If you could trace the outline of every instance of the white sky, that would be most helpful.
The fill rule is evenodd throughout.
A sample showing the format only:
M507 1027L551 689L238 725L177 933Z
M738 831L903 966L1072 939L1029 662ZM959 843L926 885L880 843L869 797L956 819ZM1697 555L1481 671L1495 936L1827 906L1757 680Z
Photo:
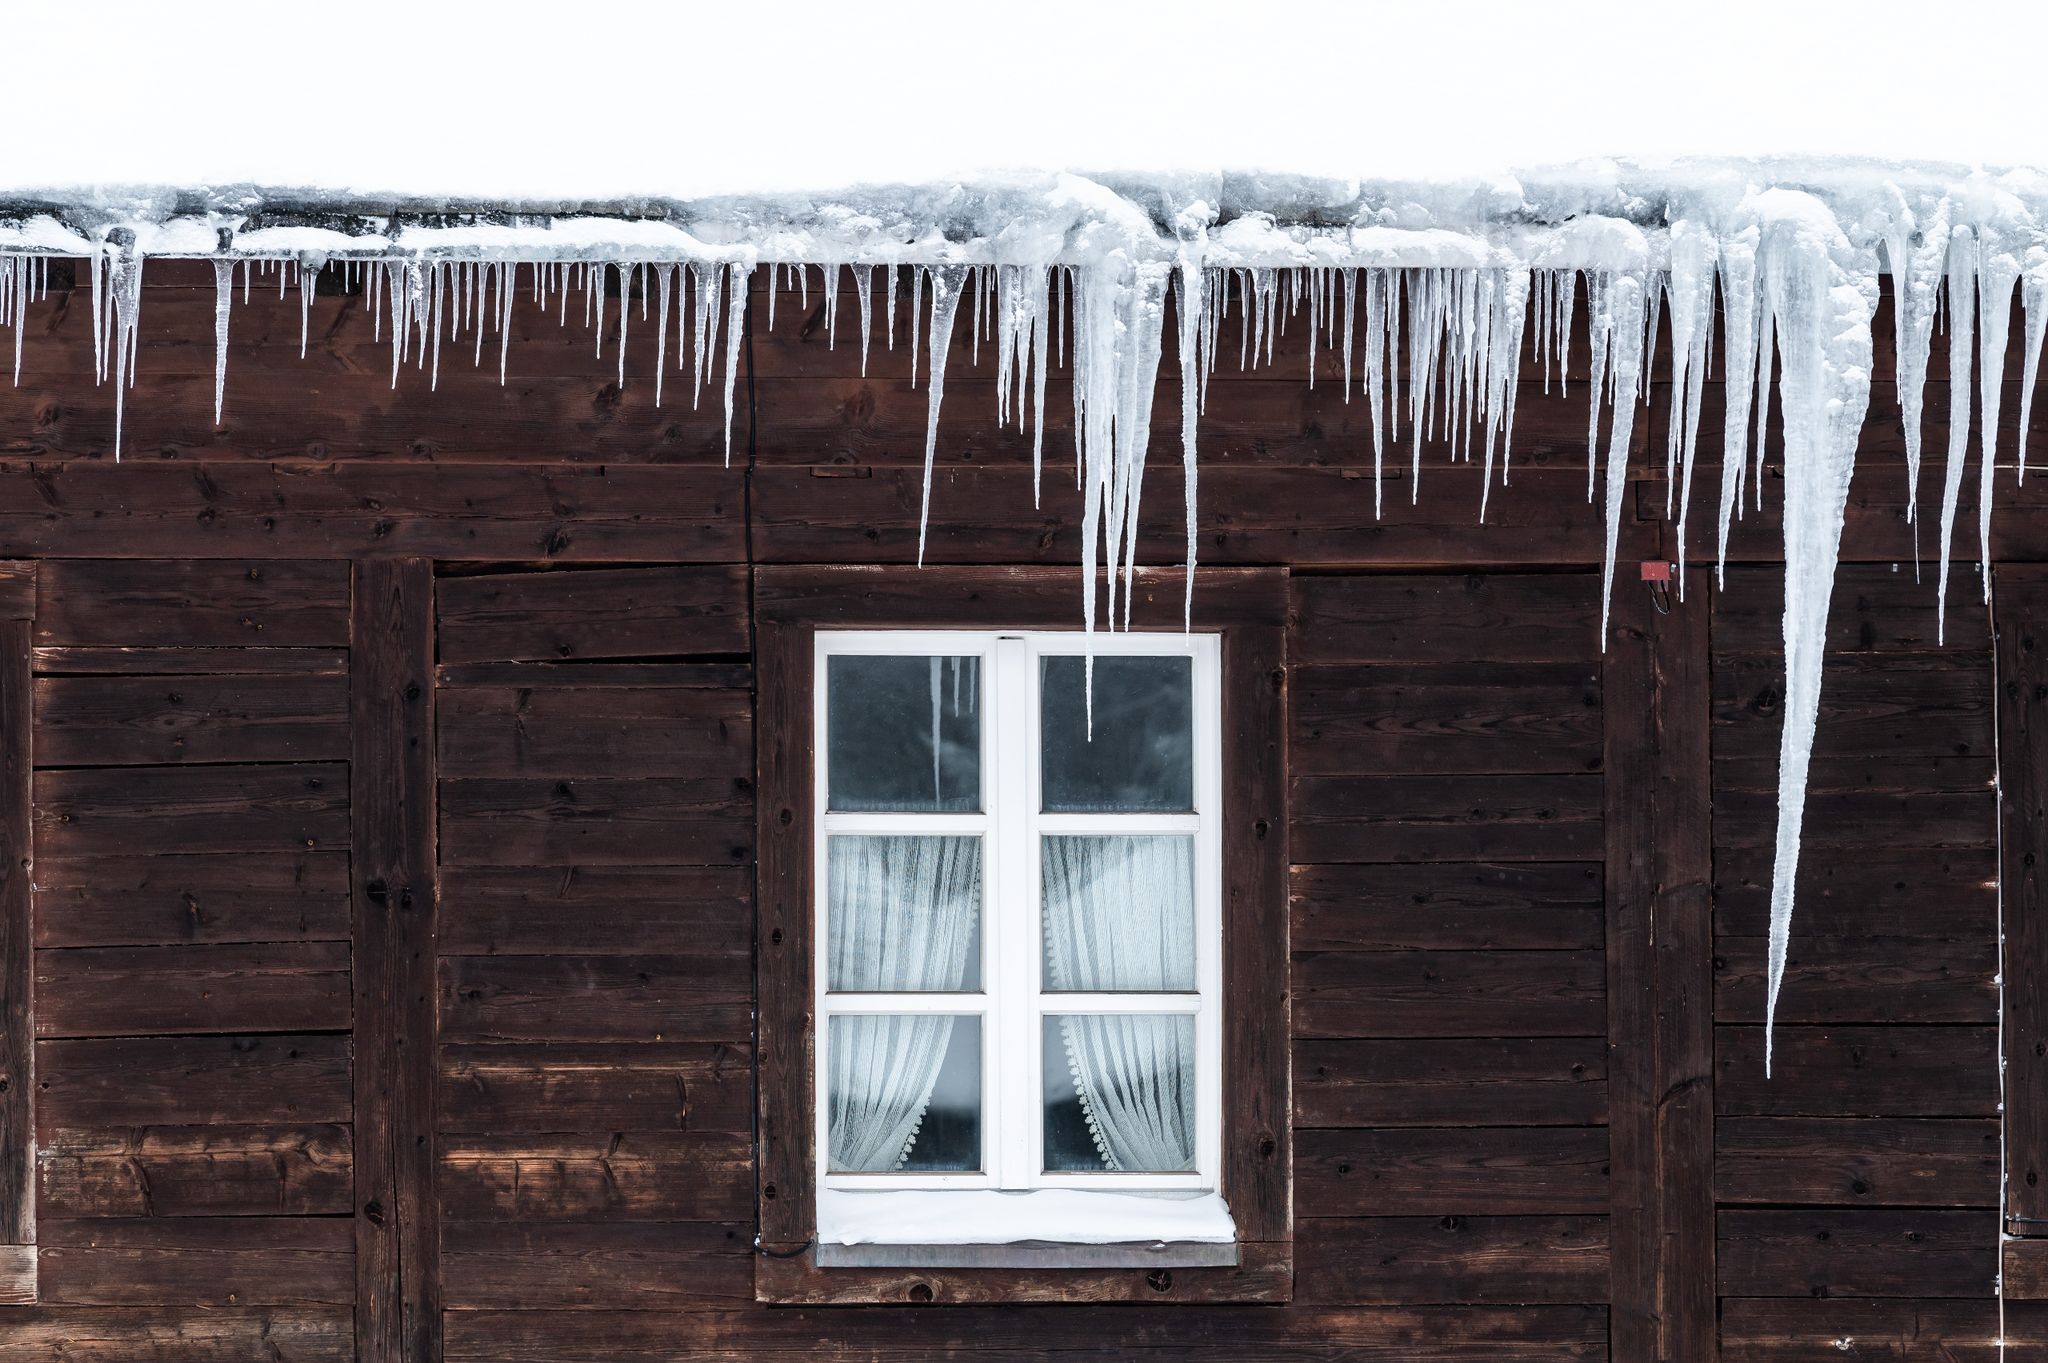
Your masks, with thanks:
M453 194L671 194L838 185L857 180L941 178L986 169L1264 169L1358 176L1448 176L1591 156L1838 154L2048 167L2048 2L2029 0L1815 3L1811 0L1353 0L1143 0L869 0L481 2L378 0L209 8L158 0L8 0L11 127L0 185L257 183Z

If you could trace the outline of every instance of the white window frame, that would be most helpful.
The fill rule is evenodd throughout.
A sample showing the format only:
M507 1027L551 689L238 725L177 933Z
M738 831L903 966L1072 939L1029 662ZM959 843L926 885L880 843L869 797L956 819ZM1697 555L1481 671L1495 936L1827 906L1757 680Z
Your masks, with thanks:
M1153 1194L1215 1192L1221 1184L1222 909L1220 635L1196 633L1095 634L1031 631L819 631L815 637L813 828L816 1173L821 1196L830 1191L1077 1190ZM1040 913L1041 835L1177 833L1194 837L1197 947L1195 991L1169 994L1051 993L1044 991ZM1045 1014L1121 1011L1191 1015L1195 1021L1197 1081L1195 1170L1173 1173L1045 1172L1041 1042ZM972 834L982 837L981 993L834 993L828 989L828 839L837 834ZM944 1013L982 1018L982 1171L971 1173L840 1173L830 1171L827 1084L832 1015L855 1013ZM1194 812L1186 814L1048 814L1040 811L1040 659L1092 653L1096 656L1191 657ZM841 654L979 657L980 661L981 813L833 813L829 811L829 658Z

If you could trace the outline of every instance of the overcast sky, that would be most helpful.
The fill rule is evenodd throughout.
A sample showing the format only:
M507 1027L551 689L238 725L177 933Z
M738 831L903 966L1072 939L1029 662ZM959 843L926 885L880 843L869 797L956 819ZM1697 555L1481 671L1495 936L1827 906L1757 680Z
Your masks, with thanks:
M1981 0L1911 4L1733 0L1680 6L1645 0L1395 1L889 0L876 3L694 3L377 0L214 8L152 0L13 0L7 7L13 99L0 181L13 185L239 182L454 194L681 194L955 176L981 169L1260 168L1356 176L1457 175L1604 155L1827 153L2048 166L2048 2Z

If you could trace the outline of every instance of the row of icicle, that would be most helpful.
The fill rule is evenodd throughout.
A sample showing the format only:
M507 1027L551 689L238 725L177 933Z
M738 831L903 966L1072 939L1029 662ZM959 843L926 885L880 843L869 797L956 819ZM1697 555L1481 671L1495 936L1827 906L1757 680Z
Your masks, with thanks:
M1239 368L1272 362L1276 338L1306 310L1311 385L1321 350L1340 356L1344 397L1366 403L1373 447L1376 519L1385 465L1407 431L1411 501L1418 496L1423 441L1440 436L1482 468L1481 520L1497 468L1505 485L1525 335L1549 383L1568 384L1570 344L1581 307L1589 341L1588 498L1605 500L1601 639L1613 578L1635 409L1647 396L1663 319L1672 353L1666 500L1675 506L1682 567L1704 388L1713 362L1718 298L1726 406L1716 549L1725 561L1731 520L1762 499L1764 443L1774 371L1784 418L1787 696L1767 1013L1773 1018L1783 969L1825 622L1855 441L1867 408L1876 271L1845 268L1843 244L1771 227L1718 237L1682 223L1672 228L1670 268L1594 271L1515 268L1228 268L1117 257L1091 265L768 265L767 323L772 329L778 282L793 282L808 313L812 270L818 271L827 344L836 343L842 277L853 284L864 376L879 302L886 345L895 349L899 296L908 293L911 382L924 352L928 398L918 556L923 561L946 371L964 304L975 362L984 339L995 346L997 418L1032 427L1034 499L1041 489L1047 374L1071 363L1076 484L1084 492L1084 625L1128 626L1140 504L1170 293L1178 325L1188 598L1196 559L1197 430L1212 373L1227 357L1221 329L1235 315ZM392 384L409 362L437 380L443 342L467 340L476 366L494 330L500 381L507 378L513 310L521 295L566 326L573 307L601 349L613 337L622 386L634 319L654 331L654 402L661 404L672 312L678 367L690 374L693 406L722 370L727 460L751 268L726 262L560 261L520 261L410 259L333 262L391 347ZM1987 563L1993 468L2012 301L2017 290L2026 315L2018 465L2024 478L2026 429L2048 320L2048 277L1982 245L1968 227L1920 223L1888 240L1911 519L1919 491L1923 389L1938 313L1947 310L1951 414L1940 514L1937 613L1944 602L1956 510L1966 472L1972 373L1980 390L1979 539ZM143 260L112 250L91 260L96 373L116 386L116 458L124 389L134 381ZM319 261L216 259L216 423L222 416L234 290L275 274L280 297L297 286L305 354ZM46 257L0 255L0 320L15 326L17 383L26 306L49 286ZM1097 569L1106 569L1107 599L1098 609Z

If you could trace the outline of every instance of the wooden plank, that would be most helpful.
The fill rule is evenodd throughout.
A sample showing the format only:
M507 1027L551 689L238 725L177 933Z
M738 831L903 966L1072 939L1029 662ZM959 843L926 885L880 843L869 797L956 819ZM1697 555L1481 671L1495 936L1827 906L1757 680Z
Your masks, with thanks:
M1995 1025L1998 1007L1998 949L1996 940L1954 941L1818 936L1801 927L1790 942L1777 1017L1781 1023L1951 1023ZM1715 939L1714 1012L1720 1022L1762 1022L1764 1015L1767 938L1725 937Z
M750 663L601 663L574 661L565 663L545 662L483 662L438 666L437 676L442 686L573 688L577 689L648 688L724 689L751 690L754 672Z
M440 1140L440 1191L446 1220L649 1222L654 1221L744 1221L754 1216L755 1184L749 1137L744 1133L573 1133L569 1134L447 1135Z
M1077 1303L1173 1304L1187 1310L1194 1304L1284 1303L1292 1292L1291 1245L1239 1241L1236 1265L1149 1269L1141 1265L1121 1267L958 1268L817 1266L811 1253L784 1260L761 1257L756 1265L756 1297L792 1306L846 1306L944 1303L955 1310L968 1304L1043 1307Z
M751 1223L552 1223L452 1222L444 1228L445 1295L449 1310L558 1310L562 1309L727 1310L750 1306L754 1298Z
M1324 1216L1442 1215L1481 1212L1492 1215L1606 1214L1610 1198L1608 1132L1602 1128L1495 1127L1385 1130L1310 1130L1296 1134L1296 1171L1303 1205Z
M266 677L347 676L347 653L341 648L40 646L32 649L33 669L38 676L235 676Z
M675 567L536 573L506 573L444 578L439 585L440 659L447 664L492 661L636 658L744 653L748 649L746 575L740 567Z
M447 687L438 698L440 767L447 777L653 777L726 773L745 777L752 758L751 696L743 690L675 689L600 689Z
M34 1244L0 1245L0 1306L12 1307L34 1305L39 1298L38 1249Z
M1521 776L1421 776L1301 778L1292 782L1292 853L1299 862L1587 861L1601 856L1601 777L1589 774Z
M1717 1282L1722 1295L1753 1297L1995 1297L1998 1243L1985 1232L1986 1221L1995 1219L1988 1208L1969 1210L1813 1209L1789 1210L1737 1209L1718 1213Z
M558 956L444 957L440 963L441 1031L448 1041L743 1041L749 1033L754 1006L747 957L743 952L623 956Z
M1551 1039L1357 1040L1296 1042L1293 1060L1296 1127L1485 1126L1509 1112L1520 1124L1594 1127L1607 1121L1607 1045L1604 1037Z
M1944 638L1938 638L1932 587L1927 581L1917 581L1908 564L1845 562L1838 572L1830 606L1826 637L1827 652L1921 652L1934 650L1982 659L1992 643L1985 611L1969 607L1968 595L1952 584ZM1714 636L1717 655L1780 655L1782 650L1783 569L1730 565L1726 589L1714 597Z
M350 1044L346 1035L253 1035L54 1040L37 1042L38 1129L175 1125L349 1122L350 1118Z
M440 1357L439 1208L436 1184L436 830L433 564L423 559L365 561L356 565L352 616L353 866L356 1046L354 1097L357 1161L355 1334L364 1363L427 1363Z
M234 676L154 677L40 677L35 684L39 764L48 767L68 766L345 760L348 755L348 680L339 676Z
M1197 521L1200 559L1209 565L1390 566L1459 571L1474 563L1584 566L1601 562L1605 515L1585 500L1582 450L1578 467L1537 468L1518 457L1513 491L1492 497L1485 525L1476 519L1484 475L1476 464L1425 471L1421 500L1412 502L1404 475L1388 476L1382 516L1375 520L1371 479L1354 469L1237 467L1226 461L1202 468ZM773 467L758 461L750 479L755 557L760 563L916 563L924 485L917 468L871 468L847 478L839 471ZM1070 483L1048 478L1034 507L1030 468L984 468L940 466L933 478L924 562L931 565L1007 563L1073 564L1082 556L1083 500ZM1150 468L1139 516L1138 561L1156 567L1183 563L1186 555L1182 478L1176 464Z
M38 1078L34 1042L33 908L30 885L36 848L32 839L32 710L28 654L30 627L24 620L0 620L0 1245L26 1245L37 1240L34 1162Z
M1715 1124L1715 1198L1721 1203L1957 1207L1994 1205L1999 1199L1999 1128L1996 1120L1884 1119L1854 1120L1725 1116Z
M814 1187L814 957L813 751L814 632L762 607L760 591L774 584L765 574L757 580L756 663L759 679L757 726L759 887L757 904L756 997L758 1177L761 1192L756 1211L762 1245L776 1254L795 1254L815 1238ZM781 603L784 612L800 606L801 596Z
M1980 654L1884 652L1835 654L1826 659L1815 748L1816 758L1875 753L1900 756L1990 756L1992 748L1992 676ZM1781 655L1717 657L1714 672L1715 757L1776 759L1782 724L1784 669Z
M2048 1234L2048 893L2044 893L2043 860L2048 857L2048 664L2048 581L2033 573L2003 572L1995 579L2000 626L1995 650L1999 691L1998 734L2002 781L1999 837L2004 986L2003 1053L2005 1091L2010 1097L2005 1116L2008 1227L2022 1234Z
M745 864L751 857L751 782L742 776L635 780L601 778L444 780L440 788L442 860L448 866L631 865L640 866Z
M753 1088L752 1048L736 1043L547 1043L443 1046L441 1054L440 1103L442 1129L446 1133L549 1132L749 1131Z
M47 949L35 953L36 986L41 998L34 1025L38 1037L136 1036L169 1033L308 1032L349 1029L351 1019L348 943L324 942Z
M40 566L35 560L0 561L0 620L30 620L35 615Z
M754 570L757 621L829 629L986 629L997 615L1014 628L1069 630L1076 628L1077 554L1055 566L935 566L924 570L869 563L870 555L858 555L851 566L827 567L763 564ZM1275 595L1276 575L1272 569L1204 568L1197 570L1192 621L1194 630L1227 630L1234 627L1270 628L1286 600ZM1130 576L1131 630L1179 633L1185 630L1186 575L1184 567L1140 567ZM765 670L765 657L757 640L756 665Z
M1180 1361L1210 1355L1248 1363L1474 1363L1511 1357L1518 1363L1588 1363L1606 1358L1606 1312L1592 1306L1303 1308L1277 1312L1183 1305L1171 1310L1111 1313L1068 1299L1067 1305L1042 1305L1025 1313L1001 1304L955 1306L918 1315L913 1338L920 1357L973 1357L991 1363L1030 1363L1049 1358L1118 1357ZM681 1312L651 1310L465 1311L450 1316L448 1363L696 1363L738 1353L750 1358L817 1357L823 1340L842 1358L872 1360L902 1356L907 1326L902 1311L854 1311L824 1307L769 1311ZM934 1281L900 1275L895 1302L909 1302L908 1289Z
M644 954L681 943L706 953L748 953L752 938L753 875L746 866L656 867L563 866L559 867L448 867L442 872L440 892L440 947L443 955Z
M39 1194L46 1215L56 1217L348 1216L354 1207L352 1134L347 1124L314 1125L200 1125L46 1130L39 1150Z
M1583 1302L1604 1300L1608 1289L1608 1227L1605 1217L1449 1216L1304 1220L1298 1237L1296 1301L1304 1304L1411 1303Z
M44 646L201 647L236 646L339 646L348 643L349 568L342 562L169 558L165 559L48 560L42 568L34 642Z
M356 1355L346 1309L303 1306L184 1310L56 1306L32 1308L9 1315L8 1330L0 1333L0 1363L43 1363L58 1357L69 1363L207 1363L216 1359L262 1359L266 1363L353 1363Z
M1296 664L1391 663L1407 666L1429 663L1540 663L1580 665L1598 649L1599 586L1597 578L1583 575L1474 574L1457 576L1294 576L1291 588L1291 630Z
M172 852L276 852L288 848L343 851L349 846L349 766L339 763L41 770L34 777L36 847L41 854L67 857L131 853L142 847Z
M39 948L98 946L349 940L348 855L344 852L252 852L229 855L108 856L83 858L37 857L34 869L35 935Z
M1802 848L1795 898L1802 934L1988 941L1997 935L1998 857L1993 847L1936 848L1914 845L1909 830L1901 830L1900 841L1880 846ZM1716 848L1716 934L1734 937L1761 937L1767 934L1773 848Z
M157 560L182 556L233 556L262 560L340 559L398 554L540 562L732 562L745 557L743 475L719 468L582 466L522 458L517 449L496 451L478 464L326 461L262 462L240 454L197 470L176 464L39 461L0 465L0 555ZM183 617L173 613L148 632L114 642L147 644ZM254 638L229 637L224 642L276 644L284 642L257 631ZM201 643L178 629L170 643Z
M2026 1239L2005 1239L2002 1248L2002 1284L2004 1297L2009 1301L2048 1302L2048 1238L2035 1237Z
M1295 950L1566 950L1598 948L1604 944L1601 864L1581 863L1358 865L1296 866L1291 878L1292 936Z
M1300 668L1290 677L1292 770L1298 775L1337 775L1359 773L1547 773L1598 770L1601 759L1599 670L1584 663L1456 663L1416 665L1322 666Z
M1996 1302L1945 1300L1793 1299L1729 1299L1722 1303L1722 1355L1730 1363L1827 1363L1845 1358L1883 1363L1913 1363L1917 1360L1938 1359L1945 1363L2003 1363L2014 1355L2000 1348L2001 1316ZM2015 1330L2015 1340L2030 1338L2025 1330Z
M1999 1098L1996 1028L1955 1026L1851 1025L1821 1027L1780 1025L1776 1030L1772 1078L1763 1074L1763 1031L1756 1025L1716 1027L1715 1111L1725 1116L1764 1115L1834 1117L1971 1117L1996 1115Z
M352 1243L349 1222L336 1218L274 1218L270 1217L111 1219L47 1222L41 1251L42 1301L52 1304L117 1307L142 1306L225 1308L268 1305L348 1305L353 1297Z
M1818 784L1809 789L1802 845L1818 849L1857 848L1887 841L1886 834L1893 831L1917 845L1939 848L1981 848L1996 845L1997 801L1986 764L1982 779L1973 774L1966 778L1973 789L1953 790L1930 789L1935 773L1926 773L1930 784L1879 790L1831 788ZM1733 774L1724 779L1718 762L1712 813L1716 847L1747 848L1770 846L1776 837L1776 790L1744 788ZM1761 765L1750 780L1761 786ZM1894 773L1902 783L1914 779L1906 773Z
M1463 952L1318 952L1297 956L1293 969L1297 1037L1478 1036L1584 1036L1600 1034L1605 1016L1606 973L1600 952L1537 951Z

